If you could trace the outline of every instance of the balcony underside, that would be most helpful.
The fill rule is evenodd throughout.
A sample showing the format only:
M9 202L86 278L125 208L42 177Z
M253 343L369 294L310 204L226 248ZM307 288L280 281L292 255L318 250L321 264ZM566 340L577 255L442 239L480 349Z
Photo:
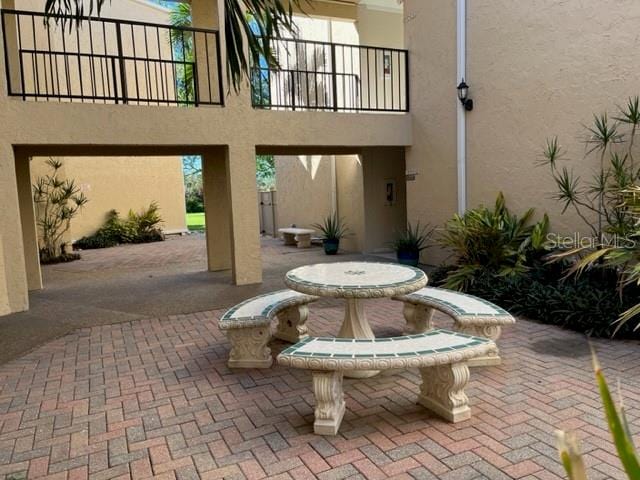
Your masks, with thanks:
M259 146L334 147L407 146L412 144L412 120L410 114L358 114L326 112L284 112L253 110L249 108L220 108L212 107L196 109L108 105L39 103L5 100L0 103L0 123L3 127L2 139L14 145L86 146L88 150L97 145L118 147L179 146L181 152L204 145L218 145L243 144Z

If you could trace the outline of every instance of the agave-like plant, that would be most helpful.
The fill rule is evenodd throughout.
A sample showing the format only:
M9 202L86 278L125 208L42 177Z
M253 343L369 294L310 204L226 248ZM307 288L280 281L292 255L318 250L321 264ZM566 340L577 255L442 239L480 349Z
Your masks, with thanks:
M408 222L406 229L402 231L392 243L393 248L398 252L410 252L418 254L429 247L429 241L435 232L435 228L428 225L422 226L419 222L414 225Z
M594 353L592 358L596 379L604 407L605 413L617 452L625 472L630 480L640 480L640 464L625 415L624 405L621 398L617 408L596 355ZM578 444L577 437L571 433L558 431L558 446L560 458L570 480L588 480L587 472Z
M327 216L323 221L323 223L314 223L312 226L321 232L324 240L339 240L349 234L349 230L343 218L339 217L337 213L334 213Z
M293 20L293 8L300 8L304 0L224 0L224 15L226 58L226 70L228 82L237 93L240 89L244 79L249 77L249 57L256 65L263 59L274 67L278 66L269 38L283 36L296 30ZM99 15L107 0L46 0L45 13L56 21L64 23L79 25L81 17L95 14ZM244 50L248 46L249 56ZM68 22L69 17L72 21Z

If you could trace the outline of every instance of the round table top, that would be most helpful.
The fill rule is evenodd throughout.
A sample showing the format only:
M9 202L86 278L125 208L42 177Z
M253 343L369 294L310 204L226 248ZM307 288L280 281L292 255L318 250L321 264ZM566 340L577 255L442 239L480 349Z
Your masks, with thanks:
M342 298L378 298L389 297L411 293L425 287L428 280L426 274L420 269L404 265L389 263L363 262L341 262L310 265L297 268L286 273L285 282L288 287L299 292L319 296Z

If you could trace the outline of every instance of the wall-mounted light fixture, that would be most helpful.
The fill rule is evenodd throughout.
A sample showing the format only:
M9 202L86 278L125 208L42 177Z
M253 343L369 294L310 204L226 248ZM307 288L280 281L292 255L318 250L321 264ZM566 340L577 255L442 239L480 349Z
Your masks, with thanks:
M472 111L474 106L473 100L468 98L469 87L463 78L459 85L457 87L458 97L462 104L466 111Z

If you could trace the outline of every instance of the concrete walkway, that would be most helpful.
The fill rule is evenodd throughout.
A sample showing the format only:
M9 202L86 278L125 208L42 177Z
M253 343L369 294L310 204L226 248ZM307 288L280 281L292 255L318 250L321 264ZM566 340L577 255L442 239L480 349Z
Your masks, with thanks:
M81 261L43 267L45 290L30 293L30 311L0 318L0 364L27 352L45 342L80 328L172 315L214 310L227 307L258 293L284 288L283 279L285 272L297 266L318 262L339 261L364 258L359 255L326 256L320 247L302 250L283 246L281 241L268 238L263 239L264 283L257 285L238 287L232 285L230 272L206 272L206 247L203 233L180 237L169 237L166 242L138 245L129 245L106 249L83 251Z

